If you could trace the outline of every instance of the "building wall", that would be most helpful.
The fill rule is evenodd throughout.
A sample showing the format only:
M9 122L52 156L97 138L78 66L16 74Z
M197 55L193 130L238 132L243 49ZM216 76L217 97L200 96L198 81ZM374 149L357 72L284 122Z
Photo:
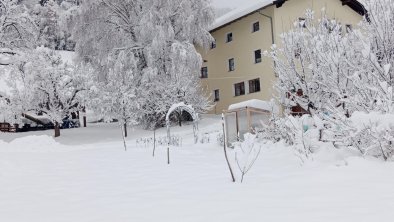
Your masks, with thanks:
M275 43L280 43L280 34L291 28L296 20L304 15L305 10L308 8L314 9L316 16L320 17L321 10L324 6L328 15L341 21L345 24L356 24L361 20L361 16L347 6L343 6L340 0L289 0L280 9L274 6L270 6L258 12L252 14L211 32L212 36L216 39L216 48L204 50L198 49L204 60L203 67L208 67L208 78L201 80L204 87L208 93L212 94L211 99L213 102L213 93L215 89L220 89L220 100L215 103L215 108L210 112L218 114L226 110L230 104L236 103L251 99L270 100L274 93L273 84L276 79L272 67L272 61L268 58L262 56L262 62L255 64L254 59L254 51L259 49L263 52L270 49L272 42L271 21L267 16L272 17ZM247 87L248 81L256 78L260 78L260 92L254 93L248 93ZM246 94L241 96L234 96L234 83L245 82L246 90ZM235 61L235 70L230 72L228 69L228 60L233 57ZM260 23L260 31L252 33L252 24L257 21ZM233 41L226 44L226 36L229 32L233 33Z

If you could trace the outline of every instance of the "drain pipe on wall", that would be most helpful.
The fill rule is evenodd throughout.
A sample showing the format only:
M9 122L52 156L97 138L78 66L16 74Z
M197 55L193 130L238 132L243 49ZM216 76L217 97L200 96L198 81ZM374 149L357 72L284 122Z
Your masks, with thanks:
M261 11L258 11L259 14L266 17L270 19L271 29L272 44L275 44L274 33L273 23L273 19L272 17L265 14L261 13Z

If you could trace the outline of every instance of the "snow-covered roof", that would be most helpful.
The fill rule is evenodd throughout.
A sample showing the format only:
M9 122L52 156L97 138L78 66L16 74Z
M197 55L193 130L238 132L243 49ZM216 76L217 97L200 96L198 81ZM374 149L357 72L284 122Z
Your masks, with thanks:
M225 25L243 17L258 10L270 5L273 3L273 0L248 0L246 4L243 6L231 11L220 17L215 20L214 24L210 27L210 31L212 31Z
M273 103L269 101L265 101L256 99L251 99L253 100L250 100L234 104L230 105L228 109L230 111L243 108L247 108L247 107L259 109L268 111L272 111L273 105Z
M6 65L10 64L12 60L11 59L11 58L3 54L0 54L0 64L2 65Z
M271 5L276 1L273 0L248 0L243 3L244 5L227 13L220 17L215 20L214 24L210 27L209 31L213 31L239 19L257 11ZM357 11L364 11L360 9L360 3L362 7L363 3L364 5L365 0L355 0L351 1L345 3L354 10Z

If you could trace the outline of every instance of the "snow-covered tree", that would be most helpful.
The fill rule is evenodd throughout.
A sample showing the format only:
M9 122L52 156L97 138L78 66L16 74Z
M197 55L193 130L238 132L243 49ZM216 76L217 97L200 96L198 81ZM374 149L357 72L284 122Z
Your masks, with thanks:
M138 116L139 103L138 92L138 82L140 82L141 77L138 73L137 68L137 62L133 54L128 54L122 51L118 54L114 55L108 60L113 66L109 71L107 81L104 82L96 81L96 86L92 91L90 105L109 121L114 119L118 120L121 127L123 127L124 135L127 138L127 126L136 124Z
M83 94L88 88L89 80L85 77L88 70L81 67L73 67L64 62L56 52L48 48L40 47L31 51L31 55L26 55L24 59L25 62L19 65L17 69L11 69L7 78L7 82L11 90L7 98L7 102L6 106L8 111L8 117L7 121L11 123L17 123L25 112L45 113L54 125L55 131L55 137L60 136L60 126L65 118L69 117L71 113L80 110L80 106L83 101Z
M62 61L60 56L54 51L46 48L38 48L38 57L36 61L29 66L29 75L34 75L34 86L35 102L40 105L37 111L45 113L53 123L55 127L55 137L60 136L60 125L64 119L70 116L72 112L80 111L81 100L80 96L83 91L87 90L85 74L77 71L72 67Z
M244 141L236 143L234 147L235 147L235 162L241 174L241 184L243 181L245 176L251 169L255 163L259 156L261 151L261 146L258 144L256 135L248 133L244 135Z
M203 95L197 78L202 62L200 55L196 52L194 45L208 46L212 38L207 30L213 19L213 12L207 0L196 0L188 1L184 0L168 1L117 0L113 1L102 0L92 1L83 1L79 24L74 35L78 40L77 51L82 60L93 64L97 69L100 81L107 82L112 64L108 62L108 57L123 51L127 54L134 55L137 68L133 73L142 80L136 83L127 83L140 89L136 97L140 99L139 108L141 112L140 121L148 128L154 128L163 123L166 112L174 103L183 102L191 105L200 111L206 111L209 107L208 99Z
M394 0L385 0L383 1L366 1L365 7L368 13L359 27L344 27L340 22L328 18L323 11L321 19L317 20L313 12L308 10L305 16L305 21L296 22L292 31L282 34L282 49L275 46L270 54L275 63L274 69L279 78L276 87L282 97L283 106L290 107L299 105L314 118L318 118L323 120L326 130L331 131L336 136L331 139L346 142L350 145L363 147L360 140L353 140L356 137L354 123L349 119L356 111L367 112L393 113L394 108L393 99L393 64L394 40L393 36L394 14ZM384 140L389 144L393 143L377 135L373 137L364 135L374 141ZM359 150L365 153L364 147Z
M18 4L18 0L0 0L0 65L8 65L23 56L23 51L30 48L34 47L36 43L37 29L32 18L30 16L27 9L24 5Z
M73 21L73 17L77 14L77 6L78 2L61 1L51 0L36 2L36 5L31 6L30 13L34 19L39 29L39 36L40 44L52 49L61 50L74 50L75 44L71 37L71 28L70 23L74 22Z

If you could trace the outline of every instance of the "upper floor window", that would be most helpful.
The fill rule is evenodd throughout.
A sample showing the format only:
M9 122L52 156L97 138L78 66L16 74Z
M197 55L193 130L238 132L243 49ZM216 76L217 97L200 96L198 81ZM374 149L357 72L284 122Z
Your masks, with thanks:
M201 78L208 78L208 67L202 67L201 70Z
M261 92L260 91L260 79L258 78L259 79L254 79L249 81L249 93Z
M215 89L217 90L214 90L214 102L216 102L220 100L220 94L219 89Z
M245 83L243 82L239 83L234 84L234 90L235 96L238 96L245 95Z
M255 63L260 63L262 60L261 50L260 49L255 51L254 52Z
M226 38L226 42L228 43L233 41L233 33L227 33Z
M260 30L260 26L259 22L255 22L254 24L253 22L252 28L252 32L256 32Z
M211 42L210 48L212 49L216 48L216 40L215 40Z
M234 58L232 58L228 60L229 71L234 71L235 69L235 63Z

